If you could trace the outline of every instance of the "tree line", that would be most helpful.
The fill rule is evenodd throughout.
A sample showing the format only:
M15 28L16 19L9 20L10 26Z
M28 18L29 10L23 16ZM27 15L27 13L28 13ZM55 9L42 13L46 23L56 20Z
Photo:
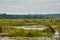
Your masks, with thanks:
M52 19L55 18L60 18L60 14L50 14L42 15L44 14L40 15L42 14L36 14L30 15L32 14L24 15L10 15L4 14L0 14L0 19L15 19L26 18L32 18L43 19L50 19L48 18Z

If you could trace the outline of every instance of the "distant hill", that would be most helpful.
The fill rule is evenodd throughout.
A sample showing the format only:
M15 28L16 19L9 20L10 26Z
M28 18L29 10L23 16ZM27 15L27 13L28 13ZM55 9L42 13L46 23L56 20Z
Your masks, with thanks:
M40 14L36 14L30 15L32 14L28 15L10 15L4 14L0 14L0 19L16 19L25 18L29 18L36 19L34 18L39 19L51 19L55 18L55 19L59 18L60 20L60 14L44 14L46 15Z

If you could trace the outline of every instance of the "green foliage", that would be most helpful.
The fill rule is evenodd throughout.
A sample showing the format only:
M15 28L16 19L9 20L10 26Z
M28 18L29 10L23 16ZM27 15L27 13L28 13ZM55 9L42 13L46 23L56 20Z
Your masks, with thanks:
M2 28L3 32L8 32L8 36L18 36L27 37L31 37L44 36L52 36L53 34L50 29L49 27L51 27L51 25L58 25L56 27L60 28L60 22L57 22L56 19L52 19L52 22L51 19L0 19L0 24ZM44 25L48 28L43 30L44 31L32 30L27 30L19 29L15 29L12 27L11 28L8 26L27 26L28 24L29 26L32 25ZM7 27L4 27L5 26ZM1 30L1 29L0 28L0 30Z
M25 19L23 18L27 19L25 18L32 19L30 18L35 19L35 18L38 19L51 19L56 18L60 18L60 14L51 14L43 15L39 14L29 15L6 15L6 13L2 14L0 14L0 19L21 19L19 18Z
M12 37L15 36L22 36L24 31L22 30L24 29L17 30L19 29L14 29L16 30L12 30L8 32L8 36Z
M50 30L49 32L49 29L46 29L42 31L36 30L28 30L18 29L20 30L16 29L8 32L8 36L13 37L14 36L27 37L35 37L46 36L52 36L53 35ZM43 31L44 31L44 32L43 33ZM48 34L49 34L50 35L48 35Z
M2 27L0 25L0 34L2 31Z

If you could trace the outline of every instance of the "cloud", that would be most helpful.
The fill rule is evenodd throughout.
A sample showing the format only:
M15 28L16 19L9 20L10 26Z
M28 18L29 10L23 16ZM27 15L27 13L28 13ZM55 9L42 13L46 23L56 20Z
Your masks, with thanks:
M7 5L4 7L9 8L23 8L23 6L11 5Z
M4 12L15 13L38 13L51 12L60 12L60 0L0 0L0 12Z

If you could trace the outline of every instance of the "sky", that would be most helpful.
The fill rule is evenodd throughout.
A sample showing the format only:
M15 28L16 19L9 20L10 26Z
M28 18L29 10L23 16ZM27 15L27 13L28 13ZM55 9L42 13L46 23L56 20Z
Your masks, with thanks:
M15 14L49 14L56 13L60 13L60 0L0 0L0 13Z

